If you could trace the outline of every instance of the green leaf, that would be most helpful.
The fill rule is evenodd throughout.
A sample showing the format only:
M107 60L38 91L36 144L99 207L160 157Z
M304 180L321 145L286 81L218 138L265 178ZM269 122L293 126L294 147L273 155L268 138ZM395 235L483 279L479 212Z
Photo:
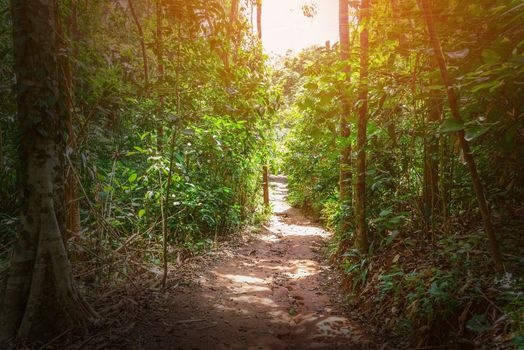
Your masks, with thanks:
M378 214L382 217L384 217L389 215L394 211L390 208L383 210Z
M309 90L315 90L319 87L318 86L316 83L312 82L309 82L305 84L304 83L304 87Z
M458 121L454 119L446 119L441 125L439 129L440 132L445 132L443 133L450 132L456 132L464 129L464 124L462 121Z
M489 323L485 316L485 315L480 314L476 314L467 322L466 326L468 329L478 333L485 332L491 330L492 326Z
M135 182L137 178L138 177L136 173L133 173L129 176L128 181L131 183Z
M144 209L140 209L138 213L139 218L141 218L146 214L146 210Z
M483 59L486 64L495 64L499 62L501 58L501 56L497 53L494 51L490 49L486 49L482 51L482 55Z
M465 138L467 141L471 141L487 132L491 127L491 125L487 126L475 126L468 128L467 129L465 133Z
M443 85L431 85L429 86L426 87L430 90L437 91L439 91L444 90L445 86Z
M501 81L493 80L491 81L483 82L483 83L473 86L471 90L473 92L477 92L486 89L490 89L490 92L499 87L502 83Z

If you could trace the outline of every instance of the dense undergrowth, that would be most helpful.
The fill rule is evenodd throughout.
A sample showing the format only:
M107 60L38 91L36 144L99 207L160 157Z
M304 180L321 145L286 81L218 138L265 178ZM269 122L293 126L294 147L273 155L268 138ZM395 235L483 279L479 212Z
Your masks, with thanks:
M253 35L245 17L232 18L229 9L218 1L204 2L169 1L162 4L160 20L154 3L143 1L123 2L61 4L61 19L65 32L66 45L74 74L73 80L74 105L73 118L74 146L69 149L68 171L77 183L76 195L80 205L81 231L69 238L69 247L80 276L112 283L123 272L130 273L138 267L117 254L125 251L138 261L160 264L163 256L161 245L164 231L167 235L170 261L176 262L180 251L187 255L210 247L222 237L264 219L268 214L261 202L261 170L271 144L272 122L279 92L272 87L259 40ZM8 1L1 1L0 42L0 126L3 136L1 155L3 164L0 170L0 231L7 233L0 236L1 263L7 262L7 250L14 241L18 226L16 171L18 167L15 104L13 86L11 22ZM158 21L163 35L158 37ZM134 18L130 5L138 16Z
M290 130L282 140L285 146L283 171L289 175L291 200L294 205L307 209L335 233L329 253L334 264L344 276L349 303L385 333L398 335L415 347L457 344L466 348L524 348L524 300L522 220L524 204L523 152L524 136L524 106L522 102L524 70L523 50L524 36L518 23L524 15L521 4L515 1L434 3L434 13L452 74L458 85L464 123L460 124L451 119L443 87L429 47L424 21L414 1L402 2L373 2L373 14L370 26L369 109L366 184L366 200L370 248L365 254L352 247L354 227L341 225L344 221L354 222L353 206L341 205L338 197L340 152L342 148L356 144L357 110L362 101L357 100L357 83L347 84L348 76L342 70L351 63L350 82L359 82L358 34L352 38L352 59L348 62L340 61L338 45L312 48L295 55L284 57L277 75L286 97L287 107L282 127ZM482 180L485 185L505 261L505 274L496 274L490 263L489 247L480 224L480 215L465 163L454 132L465 128L466 138L472 145ZM354 106L349 118L351 133L347 139L340 136L340 99L349 96ZM353 147L353 173L354 178L356 153Z

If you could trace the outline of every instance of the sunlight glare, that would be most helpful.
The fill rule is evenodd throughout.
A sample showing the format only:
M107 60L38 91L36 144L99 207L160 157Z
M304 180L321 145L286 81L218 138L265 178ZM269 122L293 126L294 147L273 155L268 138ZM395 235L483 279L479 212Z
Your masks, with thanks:
M248 276L238 275L225 275L221 277L223 277L237 283L258 283L262 284L266 283L266 281L260 278Z
M263 42L266 53L271 54L285 54L287 50L299 51L304 48L314 45L324 46L325 42L329 40L333 45L338 39L338 0L263 0L262 21ZM317 10L317 14L312 18L305 17L302 11L302 6L312 3L316 4Z

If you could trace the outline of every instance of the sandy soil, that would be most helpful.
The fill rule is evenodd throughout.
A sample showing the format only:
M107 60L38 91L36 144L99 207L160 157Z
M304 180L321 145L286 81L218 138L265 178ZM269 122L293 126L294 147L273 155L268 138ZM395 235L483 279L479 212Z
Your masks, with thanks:
M248 243L241 246L221 262L204 271L198 279L192 283L179 284L163 295L165 301L164 310L156 310L147 322L147 328L143 325L135 328L131 335L120 344L122 348L131 349L364 349L377 347L359 324L347 318L334 301L336 292L329 281L330 271L323 261L322 251L329 234L306 218L299 210L292 208L286 203L287 188L285 177L272 177L272 202L275 212L265 231L257 235L252 235Z

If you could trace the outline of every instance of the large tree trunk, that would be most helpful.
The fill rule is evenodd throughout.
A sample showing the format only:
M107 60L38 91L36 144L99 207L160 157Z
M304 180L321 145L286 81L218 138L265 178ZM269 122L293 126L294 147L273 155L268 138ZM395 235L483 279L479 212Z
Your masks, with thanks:
M352 146L349 140L350 133L350 129L348 121L349 114L351 113L351 106L349 98L344 90L341 97L340 103L341 107L340 124L340 136L347 144L342 146L340 157L339 170L339 195L340 203L344 209L348 211L351 207L352 181L352 174L351 169L352 163L351 158ZM350 76L351 68L349 60L350 58L349 18L348 7L348 0L339 0L339 26L340 48L340 58L344 63L343 71L346 76L347 85L351 83L351 78ZM343 216L340 226L340 230L344 232L348 230L350 223L350 215L346 212Z
M355 230L355 247L362 253L367 252L368 245L366 215L366 200L365 196L366 182L366 155L367 133L367 126L368 118L367 114L368 104L368 81L369 41L369 24L370 0L362 0L360 10L360 22L363 27L360 34L360 76L358 100L359 104L359 114L357 138L357 160L356 168L357 176L355 196L355 217L356 221Z
M67 117L67 154L72 155L76 147L76 137L74 129L75 109L75 90L74 77L75 71L74 66L78 56L78 37L77 12L77 1L73 0L71 4L71 10L69 28L68 32L69 42L63 41L64 52L68 52L72 56L64 55L60 55L61 87L65 98L65 102ZM67 236L78 234L81 230L80 209L80 203L78 199L76 181L73 171L73 162L67 162L66 171L65 197L66 203L66 218ZM65 34L63 30L59 30L61 35L65 40Z
M15 337L30 339L46 339L72 326L81 326L98 317L83 299L75 287L71 269L62 237L66 229L64 194L64 162L66 123L63 94L59 92L59 65L57 56L58 48L56 8L53 0L42 0L35 2L13 0L14 52L17 89L17 101L20 130L20 162L19 183L21 187L21 212L20 216L21 230L11 258L9 272L0 303L0 342Z
M482 183L478 174L475 160L473 156L468 142L465 138L465 132L463 129L456 132L463 152L464 158L468 166L474 190L476 195L484 225L484 229L491 245L493 262L497 271L501 273L504 271L503 261L492 225L491 218ZM427 25L430 41L438 63L442 79L445 86L451 111L454 119L459 122L463 122L460 112L458 99L455 93L453 82L449 74L440 42L436 32L431 8L427 0L418 0L422 8Z

